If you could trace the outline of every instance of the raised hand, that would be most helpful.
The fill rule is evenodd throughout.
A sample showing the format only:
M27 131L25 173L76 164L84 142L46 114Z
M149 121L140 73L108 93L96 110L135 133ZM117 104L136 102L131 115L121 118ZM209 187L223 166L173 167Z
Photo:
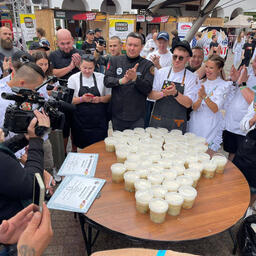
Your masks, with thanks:
M137 69L139 65L139 63L138 63L132 68L127 70L125 76L128 80L129 82L130 80L135 81L137 78Z
M244 65L240 73L239 77L237 81L238 84L242 84L244 82L246 83L249 77L247 70L247 69Z
M198 96L202 99L204 99L207 95L205 91L205 88L203 84L202 83L201 87L198 92Z
M241 73L241 71L243 67L242 65L239 69L240 70L236 70L236 69L233 64L230 71L230 77L233 82L236 82L238 79Z

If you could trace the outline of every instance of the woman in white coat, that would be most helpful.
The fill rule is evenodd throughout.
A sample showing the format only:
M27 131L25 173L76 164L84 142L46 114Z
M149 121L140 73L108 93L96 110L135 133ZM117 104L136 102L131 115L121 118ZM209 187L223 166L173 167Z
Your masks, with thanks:
M189 123L189 132L195 133L197 136L201 136L206 138L208 144L210 149L214 151L218 150L222 141L222 133L224 126L224 122L222 114L220 111L222 108L225 100L225 96L230 89L231 83L223 80L222 74L222 70L224 66L224 59L217 55L211 55L205 65L206 79L200 81L200 87L198 91L198 95L196 100L192 106L193 110Z
M240 31L240 32L236 40L235 41L233 48L234 58L233 62L236 69L239 67L241 60L243 49L244 44L245 42L245 38L244 31Z

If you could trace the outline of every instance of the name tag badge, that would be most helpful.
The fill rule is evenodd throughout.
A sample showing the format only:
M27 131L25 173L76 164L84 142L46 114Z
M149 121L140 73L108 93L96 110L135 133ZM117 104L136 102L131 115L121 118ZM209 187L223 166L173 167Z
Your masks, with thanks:
M117 75L121 75L123 71L121 67L120 67L116 69L116 73Z

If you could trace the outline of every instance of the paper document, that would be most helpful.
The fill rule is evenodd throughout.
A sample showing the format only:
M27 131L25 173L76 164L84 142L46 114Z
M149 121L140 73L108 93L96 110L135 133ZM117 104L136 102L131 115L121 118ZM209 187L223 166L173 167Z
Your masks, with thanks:
M98 154L78 153L69 152L67 156L62 165L58 173L58 175L63 176L74 175L78 175L90 177L94 177L98 159Z
M90 178L82 176L66 176L53 195L47 204L48 208L82 213L86 213L97 196L104 184L106 180L95 178Z

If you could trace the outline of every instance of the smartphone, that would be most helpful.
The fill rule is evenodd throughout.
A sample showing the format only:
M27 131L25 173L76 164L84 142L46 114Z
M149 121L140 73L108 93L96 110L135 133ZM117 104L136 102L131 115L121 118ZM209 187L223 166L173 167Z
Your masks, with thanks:
M42 178L40 174L39 173L35 173L34 178L33 195L33 203L37 206L36 208L41 212L42 212L44 199L45 197L45 186Z

